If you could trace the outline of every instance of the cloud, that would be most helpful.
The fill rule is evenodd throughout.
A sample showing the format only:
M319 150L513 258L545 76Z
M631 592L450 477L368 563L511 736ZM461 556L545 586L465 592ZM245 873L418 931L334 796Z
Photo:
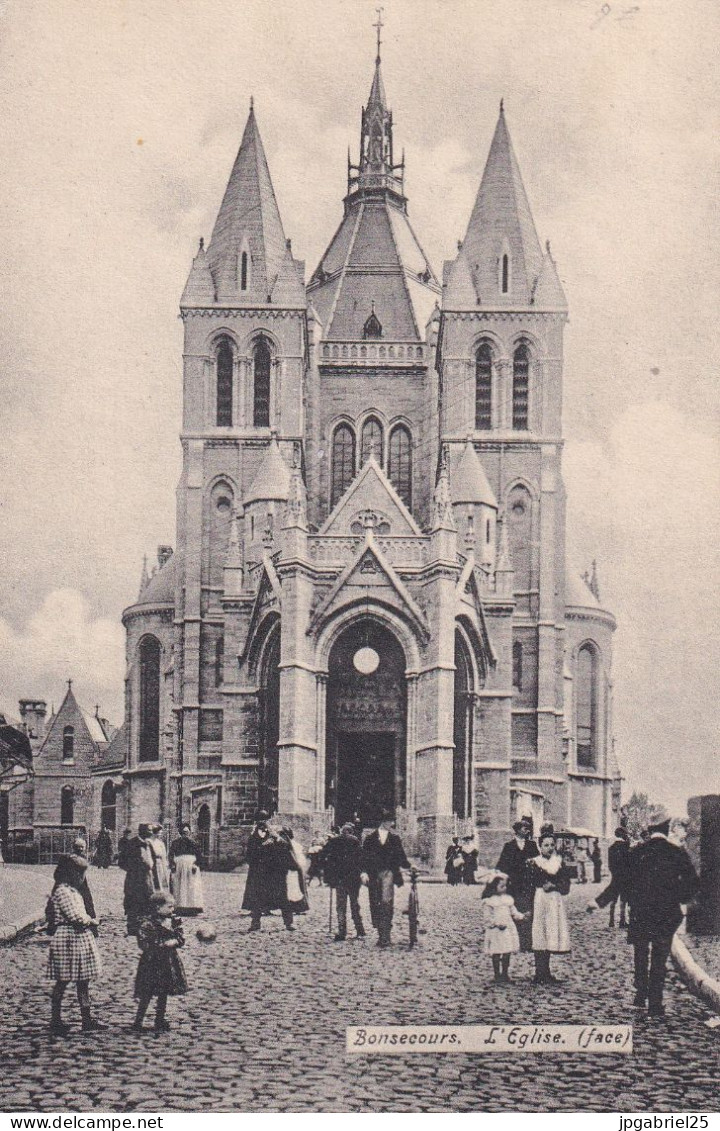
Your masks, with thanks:
M19 697L44 698L57 706L64 693L66 681L72 679L77 699L86 706L99 705L102 713L117 725L122 721L124 664L124 631L120 623L109 619L92 617L88 600L76 589L67 588L52 590L23 627L17 630L6 619L0 619L0 686L2 690L1 709L16 718Z
M603 604L614 611L619 623L614 646L615 726L618 755L630 788L640 788L681 814L686 796L718 788L716 745L718 726L720 640L715 599L718 583L720 448L717 438L697 428L678 410L663 402L632 403L613 425L607 442L568 443L563 462L568 492L568 530L577 559L587 564L595 555L599 559Z

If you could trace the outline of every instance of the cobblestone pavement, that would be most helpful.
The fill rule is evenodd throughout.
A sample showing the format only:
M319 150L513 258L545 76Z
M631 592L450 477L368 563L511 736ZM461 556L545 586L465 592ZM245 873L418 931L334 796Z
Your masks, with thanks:
M32 866L0 865L0 927L7 924L14 924L24 920L33 913L42 914L48 895L52 888L52 880L53 866Z
M631 950L620 931L608 930L605 915L588 916L583 908L594 887L574 888L570 901L573 956L553 963L564 984L559 988L531 986L531 956L514 957L513 984L496 988L481 948L480 889L421 885L421 925L427 930L412 953L406 947L407 920L397 913L392 951L379 951L371 940L334 944L328 934L328 891L313 885L311 913L297 921L296 933L284 932L280 917L265 918L263 932L247 935L248 919L238 916L243 876L205 874L207 915L218 927L217 943L200 945L189 920L184 960L192 992L169 1003L170 1034L156 1040L149 1031L143 1040L125 1031L133 1015L132 985L138 952L120 917L122 874L91 869L90 880L101 914L108 915L101 936L105 975L92 988L97 1011L109 1030L85 1039L80 1033L75 1000L68 995L67 1017L74 1029L68 1040L48 1038L47 940L32 938L0 951L0 1033L0 1111L262 1111L389 1112L717 1110L718 1031L705 1028L706 1011L671 974L667 995L667 1021L637 1020L631 1007ZM404 1057L346 1057L344 1050L344 1027L365 1023L625 1023L635 1021L633 1056L527 1055L520 1060L499 1055L417 1054Z

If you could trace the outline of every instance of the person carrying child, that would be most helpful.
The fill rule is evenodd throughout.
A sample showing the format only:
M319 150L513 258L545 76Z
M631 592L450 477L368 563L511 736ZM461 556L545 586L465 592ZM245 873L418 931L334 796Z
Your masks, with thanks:
M487 885L482 895L485 930L484 951L491 956L494 973L494 981L498 983L510 982L509 973L510 956L520 950L519 935L514 923L525 920L525 915L518 911L512 898L507 891L508 882L506 875L496 875Z
M177 952L184 944L184 936L180 919L173 914L175 906L172 898L167 892L157 892L150 897L150 916L143 919L139 926L137 936L141 952L135 983L135 996L138 1000L136 1017L131 1029L137 1033L142 1033L145 1014L153 997L157 997L154 1027L155 1037L166 1031L171 1027L165 1020L167 997L187 993L188 986L182 962Z

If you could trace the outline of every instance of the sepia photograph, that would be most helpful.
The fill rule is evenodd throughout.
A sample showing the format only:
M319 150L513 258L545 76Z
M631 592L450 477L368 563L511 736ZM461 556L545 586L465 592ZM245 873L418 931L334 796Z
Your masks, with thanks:
M718 137L720 8L708 0L36 0L0 0L0 239L0 842L0 1118L77 1114L91 1130L106 1112L128 1115L124 1128L171 1128L182 1113L485 1113L612 1114L669 1113L700 1129L717 1113L720 1060L720 642L717 550L720 545Z

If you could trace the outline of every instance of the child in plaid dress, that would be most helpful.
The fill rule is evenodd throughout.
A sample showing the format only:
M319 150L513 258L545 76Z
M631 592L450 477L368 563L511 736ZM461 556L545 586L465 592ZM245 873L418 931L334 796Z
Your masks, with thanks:
M153 997L157 997L154 1031L156 1036L169 1029L169 1024L164 1020L168 996L187 993L188 988L183 964L177 952L184 944L184 936L180 919L173 915L175 905L171 896L164 892L157 892L150 898L151 916L142 920L138 929L138 943L142 951L139 962L135 983L135 996L138 1000L137 1014L132 1029L135 1033L142 1033L145 1014Z
M51 997L51 1034L58 1036L66 1036L70 1028L62 1022L61 1013L63 997L68 984L75 981L84 1032L95 1032L105 1027L92 1019L89 994L89 981L99 975L101 967L100 955L94 932L98 926L98 920L87 914L80 889L85 877L88 862L79 856L62 857L56 872L56 885L51 896L55 928L49 952L48 975L55 982Z

